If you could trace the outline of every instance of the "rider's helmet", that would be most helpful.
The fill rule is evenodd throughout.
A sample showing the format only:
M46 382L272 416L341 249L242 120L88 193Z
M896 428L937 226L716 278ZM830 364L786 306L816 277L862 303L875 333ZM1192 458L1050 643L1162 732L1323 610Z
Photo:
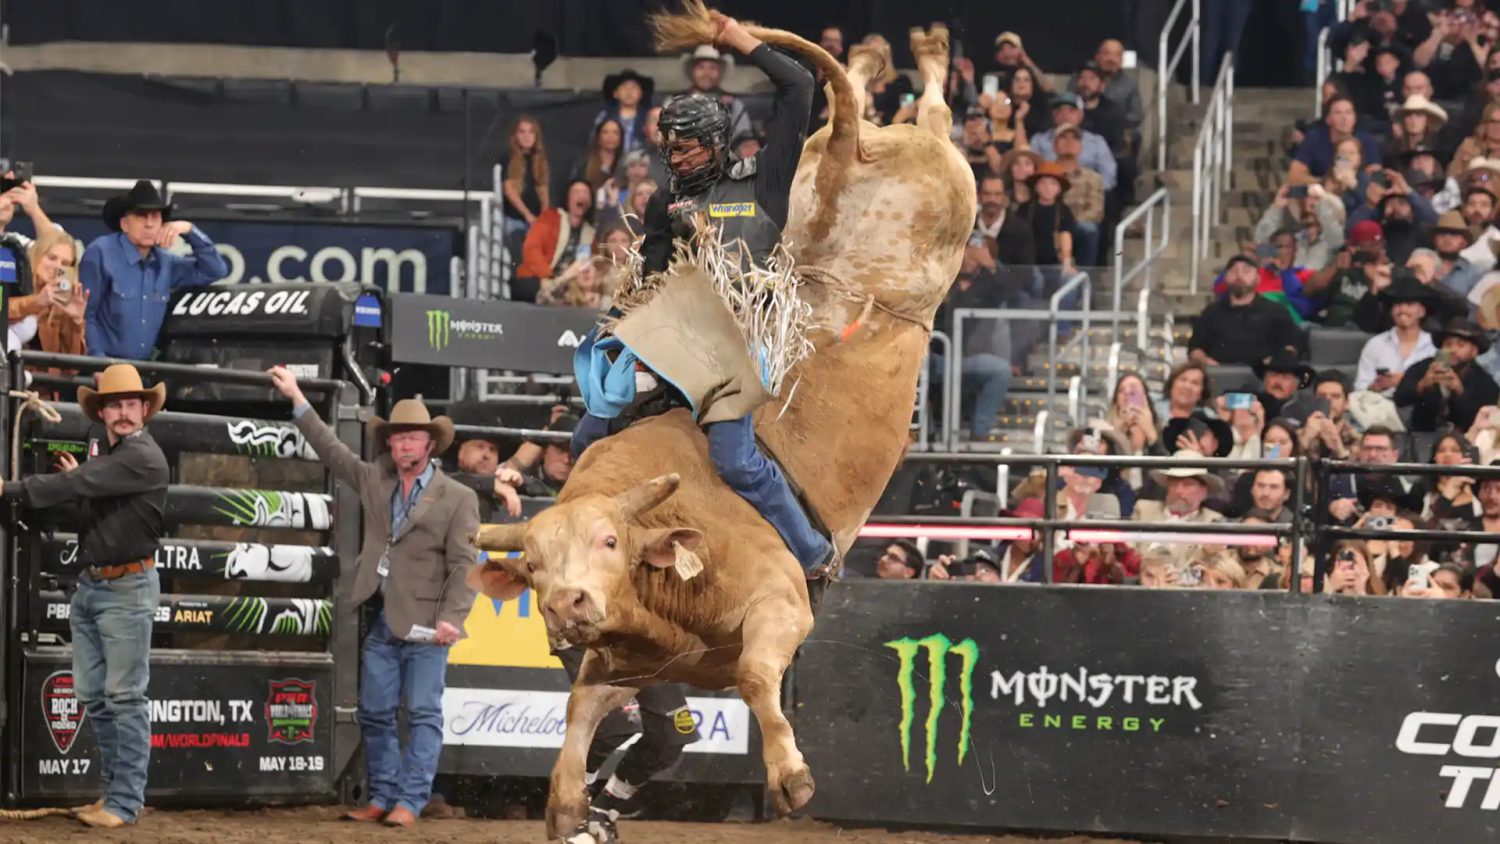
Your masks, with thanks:
M718 96L699 93L672 96L661 108L658 124L661 141L661 157L671 176L670 190L674 195L689 196L701 193L718 180L724 171L729 138L730 116L727 108ZM675 143L696 140L708 153L707 160L681 170L673 166L671 152Z

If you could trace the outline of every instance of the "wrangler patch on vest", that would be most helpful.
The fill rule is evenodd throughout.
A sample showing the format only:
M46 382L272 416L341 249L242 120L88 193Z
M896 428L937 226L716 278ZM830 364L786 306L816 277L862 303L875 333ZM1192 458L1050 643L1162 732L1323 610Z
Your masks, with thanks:
M713 218L728 217L755 217L755 204L751 202L729 202L727 203L709 203L709 216Z

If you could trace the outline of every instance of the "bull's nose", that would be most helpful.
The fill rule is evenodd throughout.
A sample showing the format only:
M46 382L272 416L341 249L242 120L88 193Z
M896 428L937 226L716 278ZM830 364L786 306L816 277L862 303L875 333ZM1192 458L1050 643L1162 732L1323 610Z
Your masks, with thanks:
M562 627L567 627L592 620L590 616L590 602L584 591L580 589L562 590L547 603L545 612Z

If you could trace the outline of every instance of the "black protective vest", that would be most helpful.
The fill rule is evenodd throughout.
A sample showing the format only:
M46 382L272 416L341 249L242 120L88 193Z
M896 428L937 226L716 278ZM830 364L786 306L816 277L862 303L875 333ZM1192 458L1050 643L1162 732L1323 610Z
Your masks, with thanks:
M734 163L723 177L703 194L676 199L670 203L668 209L674 238L690 240L694 232L694 221L701 212L712 224L719 228L722 242L728 245L743 239L755 264L763 267L770 253L781 240L781 230L755 199L755 158Z

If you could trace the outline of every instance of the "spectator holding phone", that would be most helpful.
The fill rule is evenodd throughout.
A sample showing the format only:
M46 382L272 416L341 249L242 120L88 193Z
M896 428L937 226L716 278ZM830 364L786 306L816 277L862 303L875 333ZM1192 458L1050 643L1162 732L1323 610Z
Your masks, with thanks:
M1247 588L1247 575L1236 554L1229 551L1220 551L1200 557L1191 567L1196 570L1191 579L1196 580L1196 588L1208 590L1241 590Z
M1488 53L1488 47L1481 43L1481 23L1474 7L1445 9L1428 15L1432 28L1431 35L1414 50L1413 59L1415 65L1426 72L1431 79L1438 99L1445 100L1460 99L1480 81L1481 70Z
M25 213L31 222L34 232L40 234L57 228L42 208L35 185L32 180L32 163L18 162L8 163L0 180L0 233L5 233L6 229L13 220L18 209ZM9 233L11 237L19 239L19 248L28 249L33 239L16 233ZM21 279L8 279L13 282Z
M1333 263L1345 240L1341 202L1317 183L1295 185L1285 184L1278 190L1272 203L1262 215L1254 230L1254 238L1260 242L1270 241L1283 231L1290 234L1294 250L1291 260L1282 270L1298 267L1319 270Z
M1475 494L1473 478L1460 475L1446 475L1435 477L1425 477L1417 484L1423 501L1422 517L1433 522L1443 529L1467 530L1475 529L1483 511ZM1439 436L1428 461L1432 464L1449 466L1474 465L1478 462L1478 450L1458 432L1449 432Z
M60 228L51 227L32 243L28 256L33 275L32 294L8 299L8 318L12 323L33 316L37 322L37 336L42 349L48 352L79 355L86 354L86 310L90 292L77 283L77 247L73 238Z
M1415 431L1435 431L1444 424L1449 424L1460 430L1467 430L1481 407L1495 404L1500 398L1500 386L1473 360L1490 347L1490 337L1478 326L1465 318L1450 321L1435 338L1439 348L1434 357L1416 364L1407 370L1396 390L1395 400L1398 407L1413 407L1409 429Z
M1329 594L1354 595L1371 595L1369 588L1371 573L1365 549L1364 543L1354 540L1344 540L1335 544L1333 551L1333 567L1324 584L1324 593Z
M1345 95L1338 95L1327 103L1324 122L1309 129L1304 139L1294 153L1286 181L1295 184L1304 184L1323 178L1333 166L1335 146L1344 139L1353 138L1360 143L1362 150L1362 161L1377 162L1381 160L1381 150L1378 140L1369 134L1356 130L1357 115L1354 101Z
M1318 374L1314 381L1314 397L1313 410L1308 415L1301 434L1302 445L1310 457L1348 460L1359 437L1356 423L1348 411L1349 390L1343 374L1337 370L1329 369Z
M1126 439L1129 445L1129 454L1136 456L1150 454L1165 454L1160 445L1159 433L1160 428L1147 385L1140 375L1133 373L1126 373L1119 376L1105 420Z

